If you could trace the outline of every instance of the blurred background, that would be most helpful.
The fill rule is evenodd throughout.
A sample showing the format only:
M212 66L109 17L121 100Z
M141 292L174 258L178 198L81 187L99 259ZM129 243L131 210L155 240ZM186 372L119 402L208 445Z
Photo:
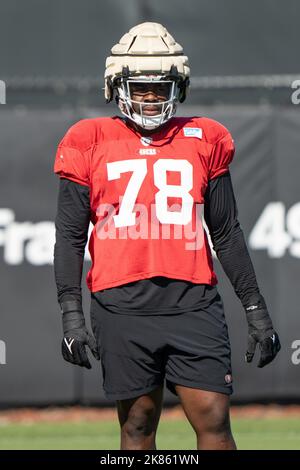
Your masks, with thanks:
M239 211L239 215L262 292L282 341L282 351L274 363L262 370L244 363L247 331L243 310L217 260L215 264L231 337L234 385L233 403L294 403L300 400L300 339L298 295L300 244L299 155L300 131L300 67L298 50L300 3L296 0L254 0L250 2L235 0L125 0L25 0L0 0L0 179L0 271L1 281L0 312L0 404L2 408L26 406L67 405L109 405L102 392L100 365L94 362L92 371L83 371L64 362L60 353L62 331L53 273L54 222L58 184L53 169L56 147L68 128L81 118L118 114L116 104L105 105L102 88L105 59L111 48L128 29L142 21L155 21L163 24L183 47L190 60L192 78L190 94L177 115L203 115L216 119L229 128L236 142L236 153L231 170ZM89 315L89 295L83 279L84 303L87 319ZM176 398L166 392L165 405L177 404ZM90 264L87 257L85 272Z

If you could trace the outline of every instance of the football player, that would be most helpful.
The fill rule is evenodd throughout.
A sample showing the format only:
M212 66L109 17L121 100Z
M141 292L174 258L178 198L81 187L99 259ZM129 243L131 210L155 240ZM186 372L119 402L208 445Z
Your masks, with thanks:
M164 381L171 392L177 395L196 434L198 449L235 449L235 444L230 430L229 401L232 389L231 353L222 300L216 286L217 282L207 235L202 223L204 217L217 256L245 311L248 327L248 342L246 361L251 362L258 344L261 352L257 367L263 367L273 360L281 347L258 284L237 215L237 208L229 170L234 154L234 143L229 131L221 124L205 117L174 117L178 103L184 102L189 85L190 70L188 60L181 47L161 24L147 22L132 28L112 49L106 61L105 80L105 96L108 102L115 98L122 116L81 120L70 128L59 145L54 170L61 177L56 220L55 273L63 326L62 354L66 361L87 368L91 367L87 352L87 345L97 360L101 359L104 392L107 398L116 402L121 430L121 449L156 449L155 438L162 406ZM87 277L87 284L91 292L91 323L93 335L86 328L81 299L81 282L83 259L90 221L94 227L88 242L92 265Z

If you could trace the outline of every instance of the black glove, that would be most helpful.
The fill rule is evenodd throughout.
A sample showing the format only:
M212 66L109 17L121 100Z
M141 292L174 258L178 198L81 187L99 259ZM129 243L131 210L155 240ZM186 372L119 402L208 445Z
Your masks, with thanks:
M62 354L64 359L70 363L91 369L91 365L86 352L86 346L88 346L97 360L101 359L100 358L97 346L95 339L89 331L87 330L83 313L81 303L77 301L68 300L61 303L61 307L64 337L62 341Z
M248 325L248 344L245 359L247 363L252 362L257 344L259 344L261 353L257 367L261 368L268 364L275 358L281 347L279 338L273 327L272 321L268 313L264 298L257 295L255 299L251 299L249 304L245 308Z

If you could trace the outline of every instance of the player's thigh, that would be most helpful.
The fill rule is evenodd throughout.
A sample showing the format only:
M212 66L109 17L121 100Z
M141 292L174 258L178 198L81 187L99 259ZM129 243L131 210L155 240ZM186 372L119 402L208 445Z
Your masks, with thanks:
M176 393L175 385L180 385L205 391L223 393L229 396L232 392L231 351L223 304L218 294L212 303L207 306L177 315L170 319L165 327L166 335L167 351L166 372L167 386L172 392Z
M163 337L155 316L131 315L112 313L99 305L94 298L91 307L91 325L99 348L102 368L103 388L106 398L113 401L131 399L145 395L153 391L163 383L164 377L164 358L161 353Z

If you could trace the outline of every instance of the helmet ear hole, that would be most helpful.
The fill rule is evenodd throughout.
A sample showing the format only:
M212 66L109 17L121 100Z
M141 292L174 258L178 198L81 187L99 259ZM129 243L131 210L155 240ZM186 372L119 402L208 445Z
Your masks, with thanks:
M123 66L122 69L122 77L125 79L129 78L130 74L129 67L127 66Z
M177 78L179 77L178 70L176 65L172 65L170 69L170 76Z
M178 84L180 92L178 99L180 103L183 103L185 101L187 93L187 90L189 86L190 82L188 78L186 78L179 86Z

